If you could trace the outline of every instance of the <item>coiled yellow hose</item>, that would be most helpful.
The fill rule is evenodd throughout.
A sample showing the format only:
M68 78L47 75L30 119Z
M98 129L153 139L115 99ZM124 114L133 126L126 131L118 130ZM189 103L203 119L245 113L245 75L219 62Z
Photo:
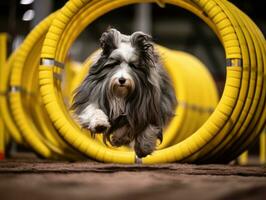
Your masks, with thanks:
M24 141L18 129L16 124L13 119L11 115L10 106L8 101L9 95L8 97L9 88L8 81L10 73L11 68L10 67L13 62L16 52L13 52L13 53L8 60L7 63L0 65L0 94L1 92L0 99L0 107L1 115L3 119L3 121L9 133L16 143L20 144L24 144ZM0 46L3 47L3 45ZM2 52L5 50L1 51Z
M0 66L0 110L4 123L13 139L20 144L28 144L40 155L47 158L83 159L82 154L103 162L129 163L140 162L148 164L170 162L192 162L196 163L227 162L235 158L243 152L261 133L266 121L265 104L266 91L265 86L265 75L266 57L265 40L262 34L255 24L243 13L227 0L118 0L114 1L102 0L70 0L60 11L50 16L37 26L27 37L21 46L9 59L7 66ZM210 26L224 46L226 57L226 64L227 74L225 88L221 100L214 111L217 101L217 95L214 82L202 64L195 58L185 53L173 51L160 46L156 47L173 82L179 104L176 110L177 115L165 130L166 134L163 142L151 156L136 160L134 152L123 148L110 148L106 146L99 140L95 140L85 131L81 130L72 117L65 104L66 99L71 99L70 93L87 73L91 58L84 62L82 70L77 77L75 72L71 73L71 65L68 64L67 53L72 43L83 29L97 18L114 9L130 4L143 2L156 3L163 7L167 3L179 6L190 11L199 17ZM66 86L62 91L62 73L64 64L66 68L67 78ZM41 59L38 76L39 59ZM40 89L37 83L39 78ZM2 131L4 126L0 126Z
M82 157L61 139L57 133L50 121L41 101L39 94L38 79L38 71L40 52L44 37L55 14L52 14L37 26L28 36L17 51L13 63L9 66L12 68L10 76L10 86L11 90L9 94L10 107L12 115L26 143L30 145L40 156L48 158L61 158L76 159Z
M53 21L45 38L41 56L41 63L39 75L39 81L41 86L40 90L45 107L49 115L60 135L77 149L87 155L98 160L106 162L129 163L135 163L135 156L133 152L125 152L107 148L96 142L80 131L79 127L75 124L64 105L59 85L54 78L54 72L58 72L58 66L65 62L66 54L74 40L82 30L94 20L106 13L117 8L134 3L153 2L160 2L160 5L168 3L183 7L194 13L204 20L214 30L224 46L226 57L226 66L227 72L225 88L221 99L213 114L209 118L199 129L186 139L169 147L161 149L142 159L142 163L160 163L177 161L182 162L227 162L240 154L261 132L265 124L265 98L266 94L265 83L265 39L259 30L248 17L229 2L224 0L162 0L158 1L146 0L120 0L114 1L102 0L96 1L82 0L70 0L59 12Z
M0 33L0 68L3 69L6 67L6 61L7 43L7 34L5 33ZM5 126L3 120L2 112L0 112L0 160L4 159L5 152L5 148L6 132ZM0 98L2 99L5 94L1 87L0 94ZM2 73L2 69L0 72L1 73Z

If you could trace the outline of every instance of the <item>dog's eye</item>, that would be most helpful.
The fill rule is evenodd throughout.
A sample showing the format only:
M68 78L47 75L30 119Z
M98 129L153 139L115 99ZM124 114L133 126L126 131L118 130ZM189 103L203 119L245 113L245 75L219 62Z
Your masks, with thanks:
M105 65L105 67L112 67L120 64L120 61L112 59L111 59L107 61Z
M132 68L137 68L135 64L133 63L129 63L129 66Z

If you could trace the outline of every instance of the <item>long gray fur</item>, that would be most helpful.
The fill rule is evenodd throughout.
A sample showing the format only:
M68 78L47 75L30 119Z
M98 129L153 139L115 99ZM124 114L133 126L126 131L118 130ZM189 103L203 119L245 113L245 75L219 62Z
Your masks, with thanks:
M75 92L72 108L78 116L82 114L85 108L92 104L105 113L109 120L110 126L102 126L94 129L94 132L103 131L105 141L108 140L112 145L116 146L127 145L133 141L136 154L140 158L152 153L155 149L156 145L156 141L158 138L162 140L162 129L170 120L173 117L175 108L177 105L176 97L170 80L161 63L159 57L154 48L151 36L141 32L136 32L129 36L122 34L117 30L112 28L103 33L100 39L100 43L102 50L100 56L91 67L88 74L82 83ZM133 80L130 91L124 98L120 99L113 94L111 83L111 78L122 65L126 66ZM111 54L122 42L129 43L134 48L137 59L132 63L117 59L118 60L110 59ZM89 129L93 132L86 123L81 124L82 126Z

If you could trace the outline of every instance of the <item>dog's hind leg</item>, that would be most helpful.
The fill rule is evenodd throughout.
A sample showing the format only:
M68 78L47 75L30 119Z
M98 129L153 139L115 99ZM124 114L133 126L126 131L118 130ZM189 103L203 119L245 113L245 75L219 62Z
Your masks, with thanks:
M110 128L110 125L109 120L106 114L94 104L90 104L84 109L78 117L79 121L83 128L86 128L90 130L92 134L104 132L109 128Z
M135 140L135 144L134 149L136 153L136 155L140 158L144 157L150 154L155 150L157 139L160 139L162 134L162 129L158 127L152 125L148 125L146 129L144 131L137 135L136 139Z

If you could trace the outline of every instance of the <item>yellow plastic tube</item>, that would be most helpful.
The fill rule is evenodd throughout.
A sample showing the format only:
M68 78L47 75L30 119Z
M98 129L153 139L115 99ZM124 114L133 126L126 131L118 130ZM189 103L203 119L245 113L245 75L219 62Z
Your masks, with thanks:
M43 40L51 21L55 14L53 14L48 17L36 27L32 31L23 42L17 51L14 61L10 67L12 68L11 72L10 85L11 90L9 93L9 100L10 102L12 115L21 133L27 144L35 150L40 156L47 158L65 158L73 160L76 159L82 159L81 155L60 138L50 121L44 109L39 96L38 77L38 68L40 52Z
M7 42L7 34L5 33L0 33L0 68L4 68L6 64L6 60ZM5 126L3 122L2 114L0 111L0 160L4 159L5 151L5 132ZM1 92L0 94L1 96L6 95L2 92L4 91L0 91Z
M265 121L265 81L265 50L264 39L252 22L240 11L228 2L223 0L202 0L198 1L166 0L159 3L169 3L186 8L200 17L214 30L224 45L226 55L227 67L227 75L225 89L222 97L216 109L209 119L193 134L184 140L170 147L159 150L152 155L142 159L142 163L157 163L178 161L189 162L224 162L231 159L230 153L234 145L233 144L243 140L246 147L258 133L260 133ZM52 24L45 39L42 51L41 61L48 60L57 61L53 63L64 63L67 51L79 33L89 24L97 18L113 9L130 4L144 2L135 0L99 1L82 1L74 0L68 2L59 12ZM84 137L67 112L66 108L62 107L62 98L60 95L60 89L54 83L53 73L57 67L56 65L46 65L43 61L40 70L40 81L42 98L50 117L63 137L75 147L89 156L101 161L110 162L134 163L134 155L130 152L119 152L114 150L110 150L96 144L88 137ZM247 25L253 28L247 30ZM235 156L241 152L232 154ZM143 1L146 2L155 2L153 1ZM240 112L244 109L245 112Z
M266 163L266 127L263 132L260 136L260 163L265 165Z
M0 100L0 107L1 115L3 119L5 126L7 129L9 133L16 143L20 144L24 144L24 142L23 138L20 133L17 126L14 121L13 117L11 115L10 106L8 101L9 97L8 95L9 87L8 82L11 68L9 67L12 65L16 52L13 52L11 56L9 58L6 64L2 65L0 65L0 93L1 91Z
M180 162L226 162L241 153L261 131L265 123L265 51L264 38L259 32L258 28L239 10L230 3L224 0L195 0L191 1L173 0L160 1L160 5L168 3L183 7L194 13L206 22L214 30L221 41L225 49L227 74L225 88L221 100L213 113L209 118L199 129L186 139L171 146L157 151L152 155L142 159L142 162L147 164L179 161ZM82 152L91 157L104 162L133 163L135 161L133 152L121 152L108 149L94 142L91 138L84 136L63 105L59 87L54 79L53 74L57 68L57 63L64 63L67 51L79 33L94 20L106 13L117 8L134 3L151 2L158 2L156 1L124 0L110 1L105 0L95 1L88 1L70 0L59 12L59 13L53 21L44 41L41 57L41 63L39 75L40 89L43 101L51 119L59 132L66 140ZM241 145L240 140L244 144L240 151L233 150L235 145ZM52 60L55 64L47 65L45 60Z
M9 72L12 68L10 85L11 91L9 95L1 95L0 107L5 123L14 139L18 142L24 143L22 138L40 154L45 157L54 158L58 156L69 159L78 155L69 145L65 144L61 137L69 144L83 154L97 160L107 162L132 163L136 161L135 155L132 151L110 148L106 147L99 141L92 138L76 124L65 105L65 98L69 98L70 92L66 90L62 91L60 79L63 65L68 66L66 56L69 48L80 32L95 19L112 10L132 3L149 2L154 2L162 6L167 3L179 6L192 12L206 22L215 33L225 47L227 70L226 86L221 99L213 114L213 109L216 105L217 97L215 86L209 74L201 63L191 56L181 52L177 52L158 46L157 48L172 80L173 80L179 104L176 111L178 117L173 119L166 130L164 141L153 155L137 161L145 163L182 162L208 163L213 162L228 162L242 153L259 135L265 125L265 98L266 94L265 83L265 71L266 61L265 39L257 27L248 17L229 2L224 0L196 0L192 1L178 0L153 1L127 0L110 1L106 0L94 1L87 1L71 0L54 16L49 18L49 23L41 23L28 37L20 49L9 60L8 71L0 69L6 75L1 79L0 90L7 94ZM39 82L41 86L40 91L36 86L37 74L36 68L30 70L29 66L37 66L43 39L50 25L49 31L45 38L41 58L41 65L39 69ZM72 83L68 83L73 76L66 70L68 78L67 87L73 88ZM43 103L50 117L45 114ZM33 97L38 96L41 92L42 99ZM182 67L189 63L192 67ZM28 76L28 80L24 79L24 73ZM208 80L208 84L203 84L203 80ZM11 116L9 108L12 112Z

